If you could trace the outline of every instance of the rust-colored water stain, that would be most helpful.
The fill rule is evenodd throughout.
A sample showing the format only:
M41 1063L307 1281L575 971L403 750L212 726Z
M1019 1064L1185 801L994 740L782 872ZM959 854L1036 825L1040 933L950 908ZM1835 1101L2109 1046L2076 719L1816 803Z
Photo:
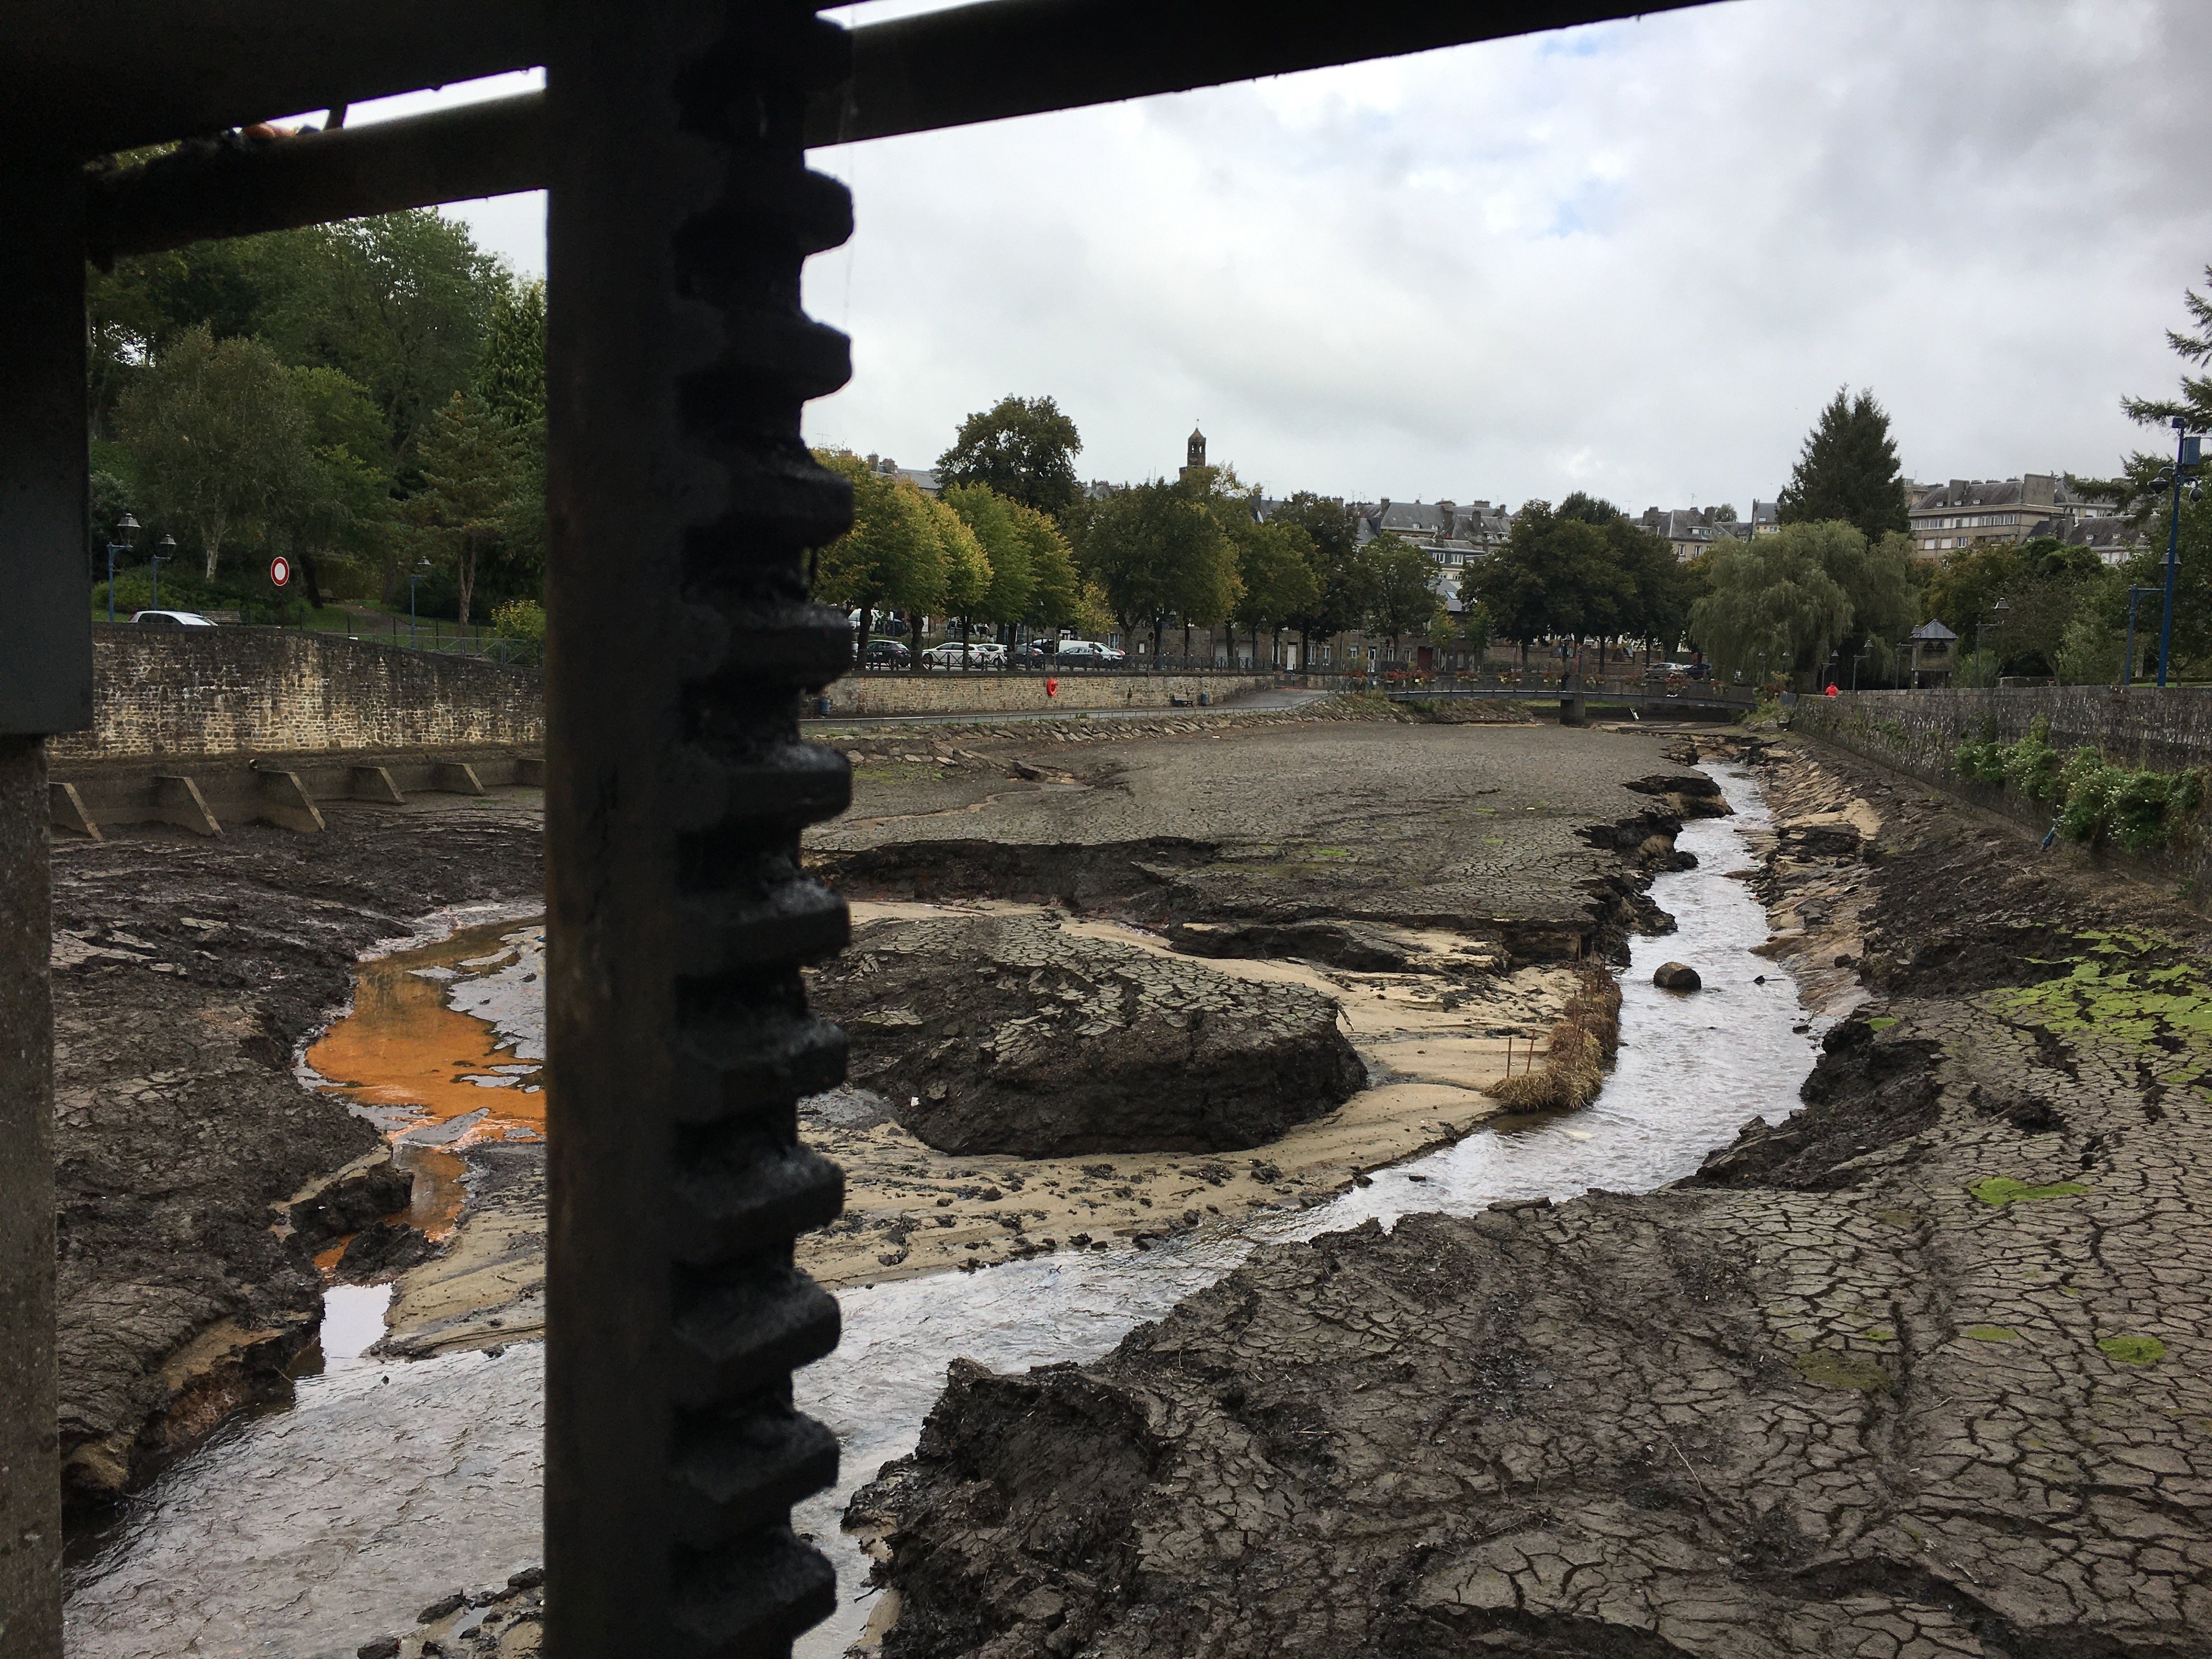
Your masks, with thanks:
M446 939L362 963L357 969L354 1006L308 1048L304 1059L331 1091L345 1095L388 1119L396 1164L415 1175L411 1205L398 1217L437 1240L451 1232L465 1205L465 1164L453 1149L476 1142L543 1139L546 1105L537 1072L500 1071L524 1065L485 1021L449 1007L445 997L450 976L425 977L422 969L488 969L514 960L507 937L529 924L511 920L462 928ZM411 1145L401 1138L410 1131L483 1113L443 1146ZM316 1256L317 1265L330 1273L348 1241L341 1240ZM471 1079L499 1077L496 1085Z
M367 1105L407 1109L413 1125L446 1121L482 1110L489 1114L453 1144L489 1139L520 1139L507 1132L520 1128L541 1138L544 1129L544 1098L532 1075L515 1075L510 1086L492 1086L469 1080L519 1063L487 1023L447 1006L444 981L423 976L421 969L446 968L503 953L503 939L520 924L506 921L465 928L446 939L361 963L357 971L355 1006L307 1050L306 1061L336 1090Z

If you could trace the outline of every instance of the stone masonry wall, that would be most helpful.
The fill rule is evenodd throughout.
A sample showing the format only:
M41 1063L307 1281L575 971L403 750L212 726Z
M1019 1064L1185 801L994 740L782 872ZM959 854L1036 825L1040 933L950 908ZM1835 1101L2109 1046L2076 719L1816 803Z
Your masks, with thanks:
M1195 704L1201 691L1215 701L1275 685L1275 675L1227 672L1171 674L1120 673L1080 671L1057 675L1057 694L1048 698L1042 672L979 673L926 671L919 673L878 673L848 676L829 688L830 714L842 717L924 714L991 714L1136 708L1167 708L1175 696Z
M1790 728L1895 769L2039 831L2049 827L2051 813L2007 788L1962 777L1951 761L1960 741L1993 738L2008 743L2026 735L2039 715L2050 720L2049 742L2060 750L2094 745L2112 763L2172 771L2212 766L2212 689L2084 686L1863 692L1801 696L1789 719ZM2175 853L2136 855L2106 848L2098 858L2150 877L2179 881L2186 897L2201 908L2212 895L2212 830L2201 823L2191 845Z
M155 631L100 624L94 627L94 725L89 731L53 739L49 750L54 763L319 752L457 748L475 745L541 746L545 739L540 673L467 657L423 652L327 634L246 627Z

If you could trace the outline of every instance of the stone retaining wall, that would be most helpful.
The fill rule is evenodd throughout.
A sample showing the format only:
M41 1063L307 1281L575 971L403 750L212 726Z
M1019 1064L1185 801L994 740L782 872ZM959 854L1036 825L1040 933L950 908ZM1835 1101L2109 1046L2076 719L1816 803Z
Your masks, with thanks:
M997 714L1137 708L1167 708L1176 696L1194 706L1202 692L1216 702L1276 685L1274 673L1199 672L1158 674L1077 671L1057 675L1057 695L1047 696L1044 672L927 672L851 675L829 689L829 714L836 716L877 716L922 714Z
M48 750L53 764L325 752L415 750L486 746L541 748L544 740L542 676L535 670L511 668L481 659L418 651L330 634L248 627L157 631L100 624L94 626L94 723L89 731L54 738Z
M1800 696L1787 720L1790 729L1891 767L2039 832L2049 828L2052 813L2011 790L1961 776L1951 760L1958 744L1970 738L2010 742L2025 736L2039 716L2050 720L2049 742L2061 751L2091 744L2112 763L2174 771L2212 765L2212 689L2080 686L1863 692ZM2212 894L2212 833L2201 823L2191 844L2176 852L2136 855L2107 848L2096 853L2097 860L2155 878L2179 881L2185 899L2203 908Z

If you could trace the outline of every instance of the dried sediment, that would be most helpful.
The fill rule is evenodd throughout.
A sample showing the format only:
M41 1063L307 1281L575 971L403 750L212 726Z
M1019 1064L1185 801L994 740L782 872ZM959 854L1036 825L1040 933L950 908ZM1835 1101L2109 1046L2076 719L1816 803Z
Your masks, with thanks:
M928 1145L951 1153L1004 1152L1038 1158L1131 1151L1237 1151L1261 1146L1336 1107L1365 1082L1365 1067L1339 1026L1336 1003L1304 987L1255 985L1160 953L1061 930L1046 917L1022 915L885 921L863 928L844 956L810 975L812 1006L848 1030L853 1083L886 1096L900 1121Z
M1834 1030L1796 1116L1747 1133L1677 1188L1370 1228L1269 1251L1094 1364L1004 1378L957 1367L918 1450L855 1499L848 1521L878 1539L882 1578L901 1599L886 1655L2202 1655L2212 1621L2212 1304L2201 1166L2212 1150L2205 924L2138 888L2070 879L1939 801L1833 766L1879 813L1869 865L1783 836L1765 881L1801 952L1822 942L1795 902L1850 889L1845 928L1870 1001Z

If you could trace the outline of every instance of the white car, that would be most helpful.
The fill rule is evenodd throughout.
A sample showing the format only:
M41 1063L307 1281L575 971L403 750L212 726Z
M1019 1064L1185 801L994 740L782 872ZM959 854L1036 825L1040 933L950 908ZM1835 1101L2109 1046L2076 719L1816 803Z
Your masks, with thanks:
M1058 641L1054 655L1060 660L1071 662L1115 663L1123 659L1123 653L1101 642L1079 639L1064 639Z
M134 612L130 623L137 627L159 629L184 628L215 628L217 624L204 615L183 611L150 610Z
M1002 662L994 660L989 653L1002 648L983 642L971 642L964 646L957 641L930 648L921 653L921 660L928 666L951 668L981 668L1002 665Z

